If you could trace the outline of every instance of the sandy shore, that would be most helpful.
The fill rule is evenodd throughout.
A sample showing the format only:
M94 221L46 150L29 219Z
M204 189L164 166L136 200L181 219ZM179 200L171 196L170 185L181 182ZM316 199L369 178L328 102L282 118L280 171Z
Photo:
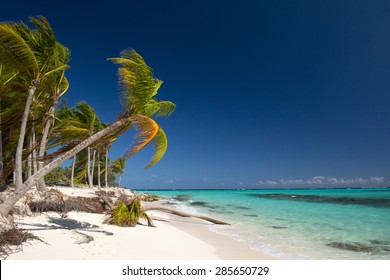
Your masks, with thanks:
M144 226L138 226L134 228L123 228L111 225L102 224L103 215L78 212L70 212L68 219L62 219L58 213L51 212L31 217L21 217L16 220L20 227L28 230L42 240L36 240L30 241L24 244L21 251L12 254L6 259L13 260L46 260L50 259L59 260L102 260L155 259L159 260L166 259L170 260L177 259L185 260L192 259L196 260L203 259L207 260L220 259L271 259L271 257L251 249L244 244L227 237L209 231L205 223L194 219L182 218L165 214L156 213L151 216L167 219L167 221L155 221L156 228Z
M270 256L251 249L246 245L229 237L212 232L208 229L209 223L193 218L183 218L160 212L147 212L151 216L159 219L155 221L155 228L140 225L133 228L127 228L103 224L104 215L81 212L68 212L68 219L62 219L59 213L47 212L34 216L14 217L20 228L26 229L42 240L31 240L24 244L19 252L13 253L6 259L13 260L126 260L132 259L145 260L172 260L176 259L183 260L206 260L225 259L229 260L246 259L274 259ZM65 193L80 195L78 190L67 189Z

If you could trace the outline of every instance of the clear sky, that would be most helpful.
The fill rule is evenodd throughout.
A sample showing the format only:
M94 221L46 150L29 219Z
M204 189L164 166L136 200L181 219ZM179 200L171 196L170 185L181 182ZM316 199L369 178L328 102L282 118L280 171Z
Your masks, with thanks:
M142 169L153 154L148 148L128 160L123 182L128 188L249 188L355 186L390 186L390 2L386 0L270 1L257 0L223 1L200 0L194 1L141 1L137 0L117 1L39 1L7 1L1 4L0 20L27 21L29 16L42 15L48 18L60 42L72 50L72 59L68 77L71 86L66 98L71 106L83 99L93 106L103 121L113 121L121 109L118 99L116 66L105 58L118 56L125 48L135 48L155 71L155 76L165 81L159 93L159 99L173 101L178 107L170 118L158 120L168 136L169 144L167 154L159 164L147 170ZM127 133L114 144L110 158L121 156L132 142L133 133Z

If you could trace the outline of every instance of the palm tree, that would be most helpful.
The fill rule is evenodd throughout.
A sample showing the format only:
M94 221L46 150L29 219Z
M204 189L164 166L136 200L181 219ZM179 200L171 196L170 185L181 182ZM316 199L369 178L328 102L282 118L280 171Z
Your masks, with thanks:
M173 103L169 102L158 102L155 98L158 90L162 83L161 81L153 77L153 71L145 62L139 54L133 50L127 50L122 53L120 58L113 58L112 61L121 65L119 69L119 79L123 89L122 96L124 112L115 122L86 139L70 150L55 159L39 170L27 180L10 196L0 205L0 214L7 216L9 212L15 204L33 185L34 181L38 180L53 170L65 161L96 142L100 140L103 141L114 136L119 136L130 128L132 124L139 130L136 145L127 155L130 156L150 143L155 143L155 152L150 162L147 167L154 165L162 158L166 150L167 144L167 140L165 134L158 125L151 117L155 115L168 115L173 112L175 107Z
M15 156L15 184L18 189L23 183L22 175L22 153L23 149L27 123L31 105L35 91L38 88L45 78L59 71L62 71L68 67L65 62L56 60L58 59L56 49L64 47L56 41L54 33L46 18L40 16L36 18L32 17L29 20L34 24L36 29L32 30L23 23L4 22L0 24L0 51L1 63L10 69L17 71L25 80L26 87L28 84L28 94L22 119L19 138Z
M69 108L63 104L59 111L59 116L60 122L58 122L54 130L54 138L52 139L50 147L62 146L54 155L58 155L72 148L82 141L88 138L101 129L101 123L98 116L93 108L87 102L83 101L77 104L75 108ZM91 147L88 147L85 155L88 158L83 158L79 157L74 166L76 165L83 164L82 170L87 172L86 173L89 185L91 188L93 184L93 169L91 166ZM92 154L96 154L94 150ZM74 167L72 173L74 175Z
M110 141L106 141L102 142L103 150L105 152L104 161L105 159L104 172L105 184L104 184L107 189L108 185L108 176L109 164L108 166L109 158L109 151L111 147L112 143L117 139L113 139Z
M60 97L64 95L67 91L69 87L69 83L65 76L65 70L56 72L47 79L46 91L50 97L44 99L46 104L49 104L49 108L45 110L43 121L43 128L42 135L39 148L38 159L39 157L38 165L38 169L41 169L44 165L43 159L48 148L49 134L53 127L55 118L54 117L55 107L58 103ZM59 54L63 56L60 61L67 62L69 61L70 53L69 49L63 48ZM38 183L38 189L41 189L45 187L44 179L41 179ZM59 48L63 46L59 46Z
M148 222L148 226L154 227L153 221L151 219L142 209L141 202L139 197L135 197L129 205L127 205L122 201L118 199L116 207L110 211L104 222L107 223L116 225L121 226L128 226L132 227L136 226L140 219L144 219Z
M113 172L115 176L116 174L119 178L118 187L121 187L121 179L124 173L124 172L126 165L126 161L124 157L119 157L112 162L111 169Z

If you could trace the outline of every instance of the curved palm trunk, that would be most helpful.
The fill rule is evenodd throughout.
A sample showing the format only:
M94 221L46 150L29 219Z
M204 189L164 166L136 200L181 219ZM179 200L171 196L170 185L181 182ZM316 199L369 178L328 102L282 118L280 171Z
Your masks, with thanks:
M35 145L36 145L35 140L35 135L34 124L33 122L31 130L30 135L28 138L29 145L28 147L28 151L30 151L27 157L27 175L26 177L27 179L32 176L32 174L36 172L37 170L36 166Z
M25 135L28 117L32 101L36 88L36 86L30 86L28 90L28 95L23 115L22 120L19 138L16 152L15 157L15 181L14 183L16 187L17 188L21 187L23 182L22 171L22 155Z
M91 159L90 151L90 147L88 147L87 152L88 156L87 165L87 176L89 187L93 188L92 187L91 171L90 168L91 170L90 157Z
M73 187L74 187L74 173L76 158L76 154L73 158L71 172L70 186Z
M0 206L0 215L7 216L13 207L16 203L34 184L38 180L49 173L68 159L75 155L95 142L101 138L116 130L120 127L132 121L128 118L122 118L117 121L106 128L89 137L89 138L80 143L72 149L62 155L45 166L27 180L8 197Z
M36 143L36 135L34 125L32 128L32 163L33 173L36 173L38 169L37 168L37 160L36 147L35 149Z
M48 141L48 136L51 128L53 124L54 110L54 106L50 107L49 112L48 111L49 116L45 123L41 141L40 144L38 154L38 170L40 170L44 165L43 159L45 155L47 147ZM43 191L46 187L45 183L44 178L43 178L38 181L38 183L37 187L39 191Z

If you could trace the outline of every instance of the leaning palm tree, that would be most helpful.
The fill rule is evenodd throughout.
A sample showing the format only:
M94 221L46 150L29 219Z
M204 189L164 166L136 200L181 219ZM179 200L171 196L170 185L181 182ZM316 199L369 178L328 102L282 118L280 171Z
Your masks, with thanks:
M112 172L119 177L118 187L121 187L121 179L124 173L124 172L126 165L126 160L124 157L120 157L114 160L113 161L111 167Z
M132 123L139 132L137 139L136 146L130 150L128 156L132 155L150 143L155 143L155 151L152 159L146 167L150 167L160 161L166 151L167 143L167 139L165 134L159 126L151 117L155 115L168 115L173 112L175 105L169 101L158 102L155 97L162 83L159 79L154 78L152 69L148 66L140 55L133 50L127 50L122 53L121 58L113 58L112 61L121 65L119 69L119 79L122 86L122 96L124 112L115 122L104 129L96 133L73 148L52 161L33 175L27 180L0 205L0 214L6 217L17 201L33 186L34 182L47 174L82 150L92 145L97 141L113 137L113 135L119 136L130 128Z
M20 133L15 156L15 184L17 188L21 186L23 182L22 175L22 154L28 118L33 97L35 92L45 78L69 67L64 61L58 61L58 48L63 48L61 44L57 42L53 31L46 18L40 16L36 18L32 17L29 20L34 24L36 29L33 30L23 23L6 22L0 23L0 62L8 68L18 72L24 78L28 93L21 124Z

